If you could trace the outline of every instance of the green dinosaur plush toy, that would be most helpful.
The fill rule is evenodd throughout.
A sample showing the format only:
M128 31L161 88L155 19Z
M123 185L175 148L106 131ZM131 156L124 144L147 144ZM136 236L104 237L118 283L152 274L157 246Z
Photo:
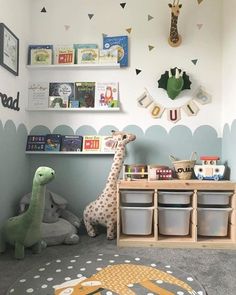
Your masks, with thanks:
M40 229L43 217L44 209L46 184L53 180L55 176L54 170L48 167L39 167L36 171L34 176L32 190L32 195L29 207L27 211L21 215L9 218L3 226L1 239L0 246L0 252L5 252L6 246L7 243L15 247L15 258L20 259L24 259L25 249L27 247L32 247L33 253L39 253L41 250L41 233Z
M182 76L183 72L182 71L180 75L178 70L176 67L176 73L173 77L171 71L169 71L169 78L167 82L167 93L169 97L173 100L174 99L179 95L182 90L184 85L184 81Z

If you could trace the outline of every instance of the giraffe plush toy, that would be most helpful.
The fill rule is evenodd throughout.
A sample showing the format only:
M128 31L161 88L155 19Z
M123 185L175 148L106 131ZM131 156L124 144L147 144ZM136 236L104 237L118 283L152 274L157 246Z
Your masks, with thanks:
M112 131L112 140L114 141L115 149L115 153L112 166L107 180L106 185L101 195L99 195L97 199L89 204L85 209L83 214L85 226L89 236L94 238L96 235L96 231L93 225L101 224L107 228L107 239L114 239L116 236L117 204L116 200L117 198L117 182L123 163L125 155L125 146L130 142L135 140L136 136L132 134L124 132L116 131Z
M176 0L174 0L172 5L170 2L169 5L170 9L171 7L171 22L170 35L168 40L169 44L173 47L176 47L180 45L182 41L181 35L179 35L178 30L177 24L178 22L178 17L180 13L180 10L182 6L182 4L179 4L179 0L177 0L177 2L176 4Z

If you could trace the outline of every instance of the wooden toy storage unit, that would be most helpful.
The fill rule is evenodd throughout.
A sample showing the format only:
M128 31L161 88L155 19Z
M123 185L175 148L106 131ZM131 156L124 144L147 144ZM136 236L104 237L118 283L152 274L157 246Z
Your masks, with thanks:
M123 246L130 247L152 247L177 248L218 248L236 249L236 183L229 181L218 181L184 180L159 180L155 181L141 180L132 181L126 180L120 180L117 185L117 245L121 247ZM190 200L190 205L192 208L190 216L190 223L189 234L186 236L175 236L161 235L159 231L158 220L159 209L158 208L158 193L163 190L174 191L193 191ZM227 236L202 236L198 235L198 222L197 218L198 200L198 195L203 191L220 193L225 192L230 193L229 202L230 211L228 221ZM153 207L152 230L150 235L132 235L122 233L121 206L122 208L121 196L124 191L128 192L139 191L153 191ZM135 202L138 203L139 194L134 194ZM137 223L140 221L137 218Z

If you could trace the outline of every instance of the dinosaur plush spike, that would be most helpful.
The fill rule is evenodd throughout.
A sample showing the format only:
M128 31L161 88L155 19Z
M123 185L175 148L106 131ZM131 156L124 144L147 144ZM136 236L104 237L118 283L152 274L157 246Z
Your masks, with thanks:
M43 217L44 209L46 184L53 180L55 176L54 170L48 167L39 167L36 171L34 176L32 190L32 195L30 203L28 210L21 215L9 218L3 226L2 232L0 252L4 252L6 248L6 243L15 246L15 258L20 259L24 259L25 249L27 247L32 247L33 253L39 253L41 250L41 234L40 229Z

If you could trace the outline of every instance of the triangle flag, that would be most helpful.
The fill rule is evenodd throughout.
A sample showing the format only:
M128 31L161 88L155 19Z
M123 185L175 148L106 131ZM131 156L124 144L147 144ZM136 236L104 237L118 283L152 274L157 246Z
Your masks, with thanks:
M148 21L149 21L154 18L150 15L148 15Z
M126 31L130 34L132 29L133 28L127 28Z
M204 1L202 0L197 0L199 5L200 4Z
M191 61L193 62L192 63L195 65L197 64L198 60L199 59L195 59Z
M41 11L42 13L46 13L46 8L44 6Z
M120 3L120 6L124 9L126 5L126 3Z
M150 45L148 45L149 51L153 50L154 48L154 46Z
M91 20L93 18L94 14L88 14L89 19Z
M64 25L66 31L69 30L70 26L71 25Z
M136 71L136 75L139 75L142 70L138 69L134 70Z
M200 30L202 28L203 24L197 24L198 29Z

